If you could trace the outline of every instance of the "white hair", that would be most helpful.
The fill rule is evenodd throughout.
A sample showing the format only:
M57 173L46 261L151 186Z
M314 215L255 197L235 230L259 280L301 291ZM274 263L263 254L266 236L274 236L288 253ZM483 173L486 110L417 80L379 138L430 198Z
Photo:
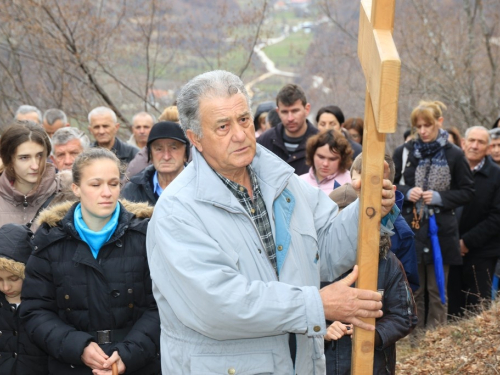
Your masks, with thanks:
M181 89L177 101L177 105L181 125L185 133L189 129L200 138L202 137L201 121L199 112L200 100L207 97L230 97L235 94L242 93L246 100L249 110L251 107L251 101L244 85L240 78L234 74L223 70L217 70L204 73L193 78Z
M491 137L488 129L483 126L477 125L479 126L473 126L468 128L465 133L465 139L467 139L469 135L472 130L484 130L486 133L488 137L488 146L491 142Z
M52 149L52 154L54 151L54 147L58 145L63 145L75 139L79 140L82 147L85 152L90 146L90 141L87 135L79 129L70 127L64 127L57 130L53 135L51 139L52 145L54 146Z
M91 118L95 115L111 115L114 122L117 123L117 117L114 111L107 107L101 106L102 107L97 107L90 111L88 115L88 122L90 126L91 120Z
M24 114L35 113L37 114L39 119L39 123L42 124L42 114L40 110L37 107L29 105L21 105L17 110L14 117L17 119L17 116L20 114Z

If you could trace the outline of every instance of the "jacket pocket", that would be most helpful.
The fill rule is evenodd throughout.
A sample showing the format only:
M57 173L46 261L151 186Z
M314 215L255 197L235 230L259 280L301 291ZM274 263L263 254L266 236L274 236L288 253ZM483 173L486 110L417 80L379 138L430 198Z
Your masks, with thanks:
M244 353L246 354L222 355L195 355L191 356L191 375L218 375L222 374L253 375L274 374L274 363L272 353Z

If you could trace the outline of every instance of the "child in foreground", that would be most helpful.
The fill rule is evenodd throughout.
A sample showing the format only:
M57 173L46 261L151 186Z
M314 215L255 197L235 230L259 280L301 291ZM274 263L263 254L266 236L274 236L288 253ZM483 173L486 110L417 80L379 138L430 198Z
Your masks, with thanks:
M44 375L48 373L47 367L48 359L47 355L30 340L20 319L18 309L21 302L21 292L25 275L25 265L32 251L30 240L32 233L26 226L18 224L6 224L0 228L0 374L5 375Z
M394 253L390 251L391 244L389 234L381 235L377 288L382 295L383 311L384 315L376 321L374 363L373 374L394 374L396 363L396 342L409 334L417 324L416 308L412 292L407 280L402 266ZM326 375L350 374L351 370L352 338L353 329L352 325L339 322L327 322L328 329L325 338ZM356 192L349 183L334 190L330 196L342 209L357 198ZM362 164L358 163L359 170L351 169L352 180L359 178ZM330 283L322 283L322 287L327 285Z

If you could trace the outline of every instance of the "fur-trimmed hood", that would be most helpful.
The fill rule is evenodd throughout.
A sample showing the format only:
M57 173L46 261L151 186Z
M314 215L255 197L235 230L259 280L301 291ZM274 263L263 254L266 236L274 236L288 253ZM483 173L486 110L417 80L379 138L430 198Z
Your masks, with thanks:
M74 225L73 217L77 202L71 201L67 201L48 208L40 213L39 218L40 227L35 234L34 242L36 251L39 251L58 241L67 237L71 237L79 239L80 237ZM118 220L117 227L108 242L116 241L129 231L138 232L145 236L150 217L152 216L153 208L144 203L134 203L120 199L119 203L122 207Z
M38 225L46 224L50 227L54 227L57 226L57 223L62 220L71 208L74 205L75 201L67 201L56 205L49 207L41 212L38 217L37 222ZM138 218L142 219L147 218L151 218L153 211L154 207L150 206L146 203L135 203L124 199L120 199L119 201L126 210L134 215Z

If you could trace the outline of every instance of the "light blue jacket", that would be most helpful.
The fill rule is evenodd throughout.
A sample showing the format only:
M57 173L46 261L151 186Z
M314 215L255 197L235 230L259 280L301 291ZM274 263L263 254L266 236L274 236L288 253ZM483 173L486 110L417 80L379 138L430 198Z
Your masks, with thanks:
M358 212L358 202L349 206L339 214L337 206L327 195L298 178L291 167L266 149L257 144L256 155L252 163L269 214L277 250L279 281L267 256L255 225L242 206L196 150L193 154L193 161L168 187L159 199L148 228L147 249L154 291L161 317L161 348L163 374L265 374L308 375L325 373L323 336L326 332L324 311L318 289L321 281L332 281L353 266L356 256ZM292 365L288 343L289 333L297 333L297 354L295 371Z

